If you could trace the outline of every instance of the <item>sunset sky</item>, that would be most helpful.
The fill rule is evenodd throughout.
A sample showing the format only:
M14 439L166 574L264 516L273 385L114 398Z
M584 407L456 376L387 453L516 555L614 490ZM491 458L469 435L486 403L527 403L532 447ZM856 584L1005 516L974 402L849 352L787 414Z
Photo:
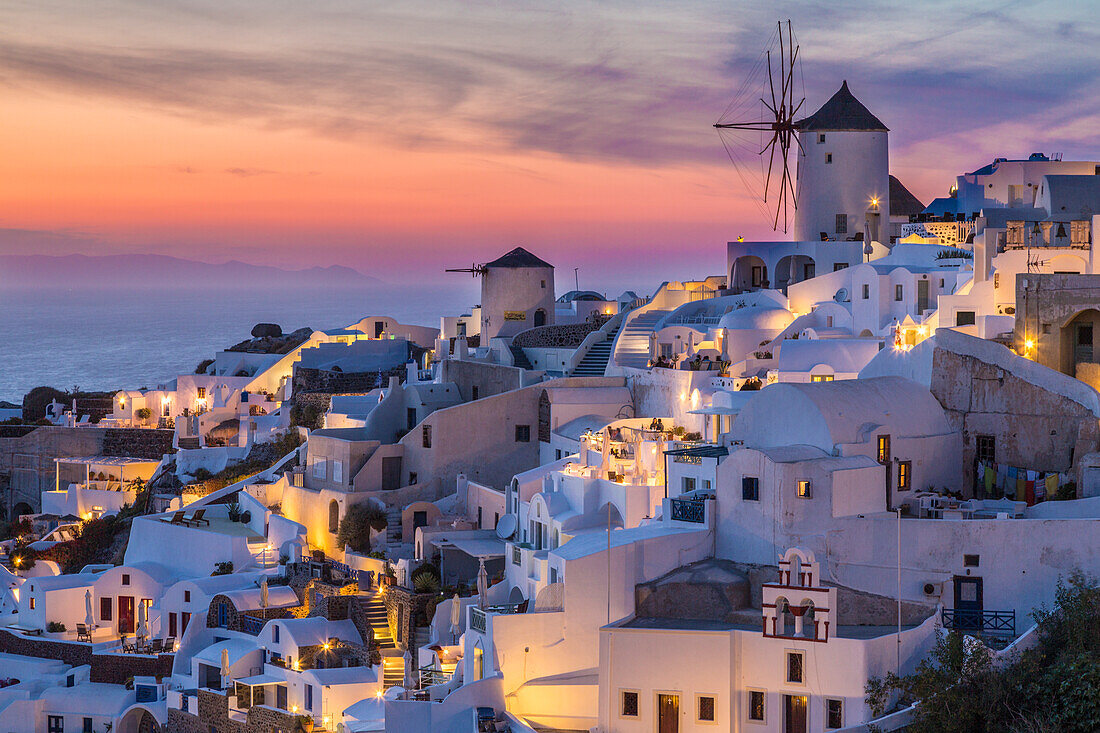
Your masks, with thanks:
M469 265L522 243L559 267L559 279L581 267L582 286L601 287L611 266L645 282L721 272L727 239L772 237L711 128L772 33L776 19L791 17L801 49L808 111L816 110L846 78L853 92L891 128L891 169L924 201L944 193L954 175L1004 155L1062 151L1066 158L1100 156L1100 30L1095 2L681 2L316 2L216 0L201 2L7 0L0 5L0 254L161 253L215 262L231 259L290 267L344 264L392 282L412 273L435 280L443 267Z

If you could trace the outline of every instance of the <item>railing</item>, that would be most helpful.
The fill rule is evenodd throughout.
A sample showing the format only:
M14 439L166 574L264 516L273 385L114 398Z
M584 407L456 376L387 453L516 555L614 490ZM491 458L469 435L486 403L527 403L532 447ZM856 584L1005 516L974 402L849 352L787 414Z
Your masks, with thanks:
M670 499L671 520L694 523L704 523L705 519L705 506L704 501L674 499Z
M501 614L512 614L521 613L521 607L525 606L527 602L521 602L519 603L512 603L492 605L486 608L486 613Z
M247 614L240 615L240 630L245 633L255 636L259 635L264 625L264 620Z
M944 628L964 632L973 632L998 636L1015 636L1015 611L994 611L970 609L945 609L941 613L941 617Z
M672 323L683 325L717 325L720 323L722 316L688 316L684 315L676 319Z
M421 689L435 685L448 683L452 678L454 671L448 672L431 667L422 667L418 669Z
M470 623L470 628L475 631L482 633L486 633L487 625L486 612L476 607L471 608Z

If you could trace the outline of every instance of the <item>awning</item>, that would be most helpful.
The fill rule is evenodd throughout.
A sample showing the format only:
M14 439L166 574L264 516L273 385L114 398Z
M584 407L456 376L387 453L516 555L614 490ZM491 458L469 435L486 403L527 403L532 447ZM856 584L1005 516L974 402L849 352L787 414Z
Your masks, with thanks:
M433 537L428 542L440 549L455 549L473 558L488 558L505 557L505 542L497 539L460 538L449 537L445 535L441 537Z
M234 680L237 683L252 686L277 683L285 683L286 680L267 674L261 674Z
M688 411L688 414L717 415L736 415L740 413L740 408L728 407L712 407L708 406L701 408Z

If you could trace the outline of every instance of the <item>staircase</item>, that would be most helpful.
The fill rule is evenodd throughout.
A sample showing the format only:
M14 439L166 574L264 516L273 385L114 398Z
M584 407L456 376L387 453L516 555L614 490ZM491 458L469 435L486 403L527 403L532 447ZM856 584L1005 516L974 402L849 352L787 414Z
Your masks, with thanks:
M368 622L374 633L375 643L384 656L390 650L396 650L397 646L389 628L387 611L384 603L379 593L368 596L359 596L358 601L365 614Z
M416 656L416 650L431 643L430 639L431 631L430 627L415 627L414 632L413 641L410 647L413 651L414 657Z
M387 521L386 537L387 543L392 546L402 544L402 523L401 518L402 510L398 507L387 507L386 511Z
M570 376L604 376L614 343L615 338L622 327L608 333L605 340L593 344L572 372Z
M522 348L514 345L509 345L509 348L513 356L514 366L528 370L534 369Z
M383 663L383 687L386 689L396 686L403 686L405 673L403 656L385 656L382 661Z
M651 310L635 317L623 328L614 349L615 363L621 367L647 368L650 357L650 338L657 323L671 312L667 310Z

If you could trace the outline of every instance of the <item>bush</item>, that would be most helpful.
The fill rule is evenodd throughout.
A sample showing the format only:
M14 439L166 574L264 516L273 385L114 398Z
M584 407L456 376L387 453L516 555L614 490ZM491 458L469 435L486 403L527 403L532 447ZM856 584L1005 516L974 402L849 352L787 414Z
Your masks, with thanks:
M46 627L46 631L52 633L63 632L67 630L66 626L63 622L52 621L47 623Z
M141 420L149 420L152 416L152 409L145 407L138 409L134 414Z
M340 546L347 546L357 553L365 553L370 551L370 544L371 530L382 531L387 527L387 518L385 512L372 503L355 504L349 507L340 523L337 535L337 541Z
M194 374L205 374L208 368L214 363L215 359L205 359L199 363L195 370Z
M225 575L231 574L234 569L233 561L225 561L223 562L219 562L215 564L215 570L212 574L212 576Z
M413 577L413 588L418 593L430 593L435 594L439 592L440 588L440 583L439 578L427 573L423 573Z

